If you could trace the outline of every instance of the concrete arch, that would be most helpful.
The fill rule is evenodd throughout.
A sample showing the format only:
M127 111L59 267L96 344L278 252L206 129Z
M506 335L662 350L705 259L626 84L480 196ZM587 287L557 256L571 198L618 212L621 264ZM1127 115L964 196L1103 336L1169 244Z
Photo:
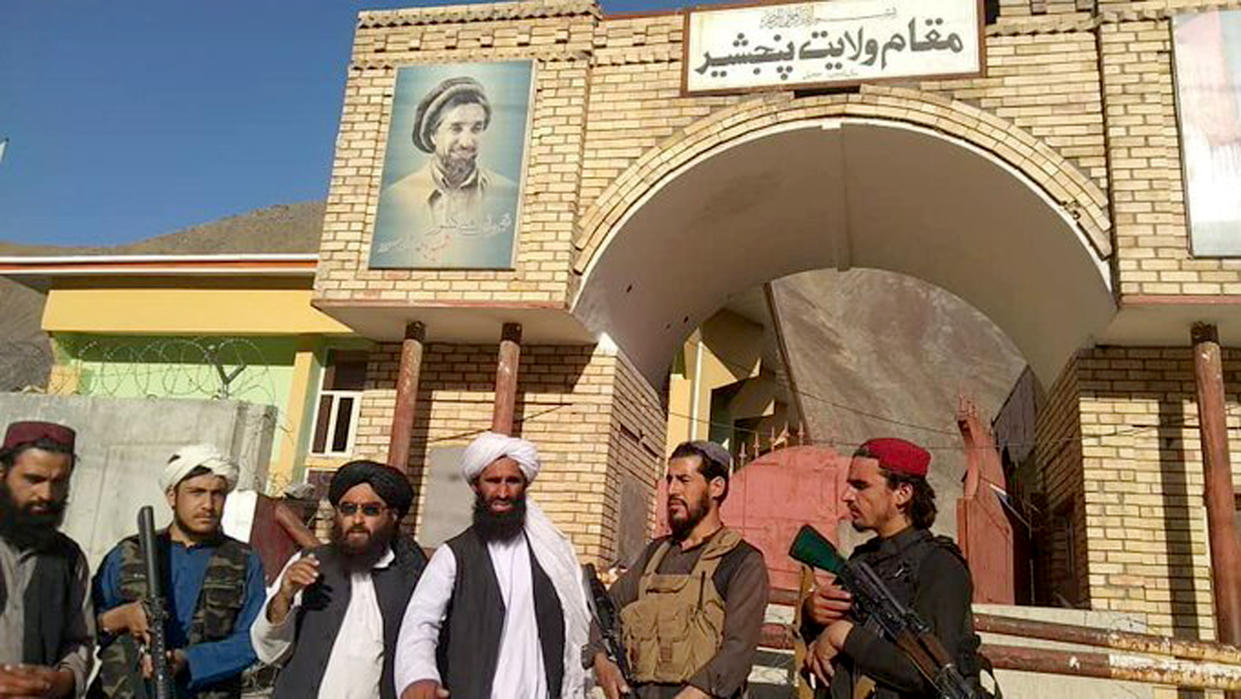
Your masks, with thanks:
M780 276L815 268L875 267L916 276L953 292L990 316L1019 346L1042 381L1051 384L1067 357L1102 329L1115 313L1108 259L1112 252L1105 192L1050 147L1003 120L968 105L913 90L871 86L856 94L793 99L785 94L765 96L736 105L686 128L676 139L645 154L617 179L580 219L573 313L594 331L611 336L652 380L658 380L677 342L733 293Z

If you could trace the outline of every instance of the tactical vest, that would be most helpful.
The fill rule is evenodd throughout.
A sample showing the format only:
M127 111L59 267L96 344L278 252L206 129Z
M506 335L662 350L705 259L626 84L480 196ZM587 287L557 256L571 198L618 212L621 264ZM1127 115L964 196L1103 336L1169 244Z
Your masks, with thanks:
M245 599L246 566L251 547L239 541L225 537L208 562L200 594L187 636L189 645L223 640L231 634ZM96 683L105 696L120 699L144 699L148 696L146 685L141 676L139 646L132 636L124 635L100 650L100 669ZM130 536L120 543L119 592L126 603L144 599L147 593L145 565L137 536ZM230 699L240 696L242 677L238 675L194 694L200 699ZM166 529L156 537L166 590L170 589L168 569L171 542ZM169 613L174 614L172 603L168 602Z
M723 557L742 542L740 535L725 527L709 541L689 574L661 574L656 571L674 543L669 539L660 544L648 562L639 581L637 599L620 611L623 640L634 681L641 683L683 684L714 657L722 643L725 617L725 601L715 586L713 577Z

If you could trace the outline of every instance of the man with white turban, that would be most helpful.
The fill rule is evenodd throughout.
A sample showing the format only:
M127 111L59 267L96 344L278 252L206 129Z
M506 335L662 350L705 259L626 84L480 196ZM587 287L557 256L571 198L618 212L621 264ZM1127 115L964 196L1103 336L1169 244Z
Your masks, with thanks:
M589 637L589 620L579 563L571 543L525 493L541 469L536 448L528 441L487 432L468 446L462 459L462 473L476 493L473 525L438 549L423 574L406 610L396 649L396 690L402 699L451 696L457 699L487 699L584 697L586 676L581 664L582 650Z
M212 445L199 444L179 448L168 460L158 480L174 517L169 527L157 533L156 547L163 572L163 589L170 614L164 628L170 664L180 697L240 697L242 672L257 660L248 632L264 601L264 574L259 556L246 544L224 535L220 524L226 498L238 480L238 466ZM144 643L151 624L143 600L147 592L147 579L137 535L122 540L105 558L93 584L94 605L99 614L100 671L92 689L109 697L144 696Z

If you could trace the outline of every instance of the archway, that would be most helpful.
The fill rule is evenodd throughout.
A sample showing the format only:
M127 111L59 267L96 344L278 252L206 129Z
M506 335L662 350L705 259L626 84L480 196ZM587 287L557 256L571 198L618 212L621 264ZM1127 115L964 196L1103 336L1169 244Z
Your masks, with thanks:
M733 294L763 282L808 269L870 267L911 275L945 288L980 309L1010 336L1045 386L1053 382L1067 358L1106 326L1116 312L1107 258L1111 252L1097 188L1050 149L991 116L974 128L959 124L978 110L937 99L934 111L904 110L901 118L876 116L890 105L824 99L793 110L788 101L758 100L686 130L680 139L639 160L582 218L580 285L572 310L590 329L611 336L653 384L658 386L677 343ZM927 126L963 113L949 132ZM983 148L1000 134L1017 147ZM899 91L916 106L918 93Z

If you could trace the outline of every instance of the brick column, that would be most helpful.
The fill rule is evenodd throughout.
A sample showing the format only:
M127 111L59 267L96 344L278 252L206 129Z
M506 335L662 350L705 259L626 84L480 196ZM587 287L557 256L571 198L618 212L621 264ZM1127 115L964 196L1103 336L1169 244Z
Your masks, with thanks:
M403 471L407 470L408 466L413 425L422 359L425 334L425 326L420 322L410 322L406 326L400 353L400 361L396 384L396 395L388 451L388 464Z
M515 408L522 328L520 324L512 323L504 323L502 331L498 356L492 431L507 435L512 434Z

